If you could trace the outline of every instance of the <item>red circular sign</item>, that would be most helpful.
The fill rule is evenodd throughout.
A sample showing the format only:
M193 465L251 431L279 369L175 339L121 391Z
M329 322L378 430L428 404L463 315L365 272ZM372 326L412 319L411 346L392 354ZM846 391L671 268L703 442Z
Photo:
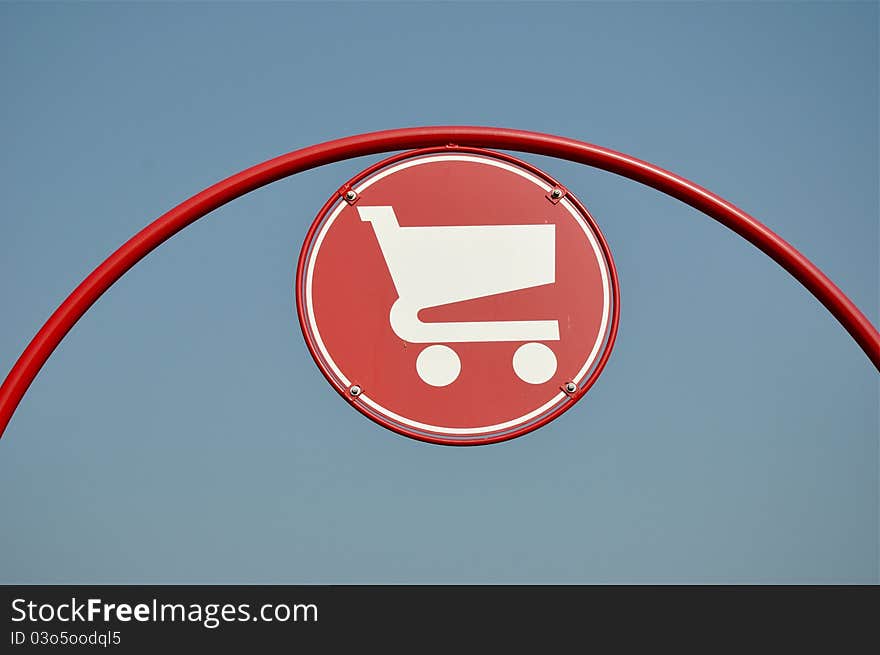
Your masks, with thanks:
M537 428L561 414L586 392L603 368L616 335L618 298L616 274L608 246L591 215L568 191L543 172L509 156L478 149L452 147L399 154L366 170L342 187L323 207L305 239L297 273L297 308L306 343L324 375L359 411L386 427L413 438L442 444L471 445L506 440Z

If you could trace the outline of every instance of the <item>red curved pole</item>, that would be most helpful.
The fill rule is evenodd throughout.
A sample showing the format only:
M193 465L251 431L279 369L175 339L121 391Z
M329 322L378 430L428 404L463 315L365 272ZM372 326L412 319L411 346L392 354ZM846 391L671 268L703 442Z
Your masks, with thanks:
M809 260L767 227L735 206L694 183L656 166L621 153L583 142L553 135L502 128L461 126L404 128L342 138L294 151L247 169L209 187L158 218L125 243L92 272L69 296L52 315L29 344L0 387L0 437L25 392L50 355L73 325L108 288L144 256L185 227L231 200L269 183L305 170L346 159L392 151L451 144L525 152L560 158L606 170L645 184L687 203L728 227L771 257L805 286L839 321L880 371L880 334L847 296Z

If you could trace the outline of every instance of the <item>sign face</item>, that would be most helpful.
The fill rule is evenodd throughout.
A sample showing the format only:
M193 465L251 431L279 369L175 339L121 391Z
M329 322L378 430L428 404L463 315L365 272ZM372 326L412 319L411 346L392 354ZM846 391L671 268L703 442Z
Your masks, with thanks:
M330 199L316 219L303 246L297 276L297 307L307 345L324 375L357 409L386 427L408 436L436 443L467 445L487 443L517 437L555 418L579 399L600 373L615 337L617 320L616 275L608 248L592 217L570 193L545 174L509 156L475 149L451 147L401 154L362 172Z

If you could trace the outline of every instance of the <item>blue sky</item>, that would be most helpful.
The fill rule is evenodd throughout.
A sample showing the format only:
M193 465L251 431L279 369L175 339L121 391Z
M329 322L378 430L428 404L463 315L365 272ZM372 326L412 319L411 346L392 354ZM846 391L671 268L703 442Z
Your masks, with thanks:
M296 323L293 294L296 258L308 225L331 192L375 157L335 164L271 185L222 208L162 246L121 280L73 329L31 388L0 444L0 581L109 583L582 582L878 582L878 374L825 308L778 266L737 236L677 201L609 174L542 157L526 157L572 189L594 214L609 241L621 278L621 333L607 369L587 398L551 425L510 443L471 450L424 445L384 431L344 405L313 365ZM384 128L430 124L488 124L556 133L628 152L691 178L758 217L817 263L876 323L878 319L878 11L875 3L524 3L20 4L0 4L0 81L2 85L0 233L0 369L7 371L47 316L94 266L145 224L207 185L268 157L331 138Z

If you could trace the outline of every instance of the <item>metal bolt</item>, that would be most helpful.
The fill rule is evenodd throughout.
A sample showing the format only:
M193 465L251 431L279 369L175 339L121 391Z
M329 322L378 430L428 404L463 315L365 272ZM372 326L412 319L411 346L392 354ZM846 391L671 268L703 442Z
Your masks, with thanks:
M362 392L362 388L358 385L354 385L350 387L349 392L352 397L358 397Z
M551 192L550 194L553 199L557 199L561 198L562 194L561 190L557 188L554 188Z
M352 191L354 190L348 190L344 195L345 200L350 202L355 200L357 196L356 192Z
M571 394L575 392L577 390L577 386L572 382L567 382L564 386L566 392Z

